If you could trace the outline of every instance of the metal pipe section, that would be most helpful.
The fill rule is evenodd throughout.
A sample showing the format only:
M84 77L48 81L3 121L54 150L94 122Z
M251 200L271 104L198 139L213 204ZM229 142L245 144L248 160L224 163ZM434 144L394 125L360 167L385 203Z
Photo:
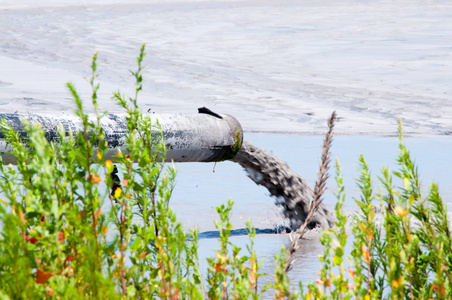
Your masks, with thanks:
M207 109L201 107L198 114L154 114L150 115L153 124L158 121L162 129L167 148L166 161L183 162L214 162L227 160L233 158L241 146L243 139L243 132L240 123L230 115L214 113ZM32 123L39 123L46 133L46 137L51 141L58 140L57 128L61 123L66 133L73 132L82 132L82 122L76 115L43 115L21 114L0 114L0 119L3 119L19 133L25 136L22 119ZM104 130L110 149L108 157L113 159L118 147L126 153L125 135L128 130L125 115L106 114L101 120L100 125ZM12 150L3 139L4 134L0 133L0 150L3 161L8 164L15 164L15 157L8 153ZM94 121L96 116L90 115L90 120Z

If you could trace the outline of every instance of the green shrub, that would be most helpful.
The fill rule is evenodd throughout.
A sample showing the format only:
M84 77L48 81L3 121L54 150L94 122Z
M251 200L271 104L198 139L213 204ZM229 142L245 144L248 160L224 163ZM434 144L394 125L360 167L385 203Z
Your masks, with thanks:
M17 168L0 162L0 227L0 299L39 299L44 298L67 299L91 298L98 299L259 299L274 292L274 299L448 299L452 293L452 246L447 211L439 196L437 186L432 184L428 197L422 197L417 169L404 145L400 126L399 170L392 173L385 167L379 180L382 186L376 194L365 159L360 156L361 176L357 181L362 195L356 200L359 210L352 221L353 249L349 255L345 251L347 240L347 217L341 212L345 196L339 163L337 163L336 181L338 185L336 212L336 227L323 233L321 241L325 247L320 259L323 264L318 281L307 284L307 292L299 282L300 291L294 291L287 275L291 259L284 246L275 258L274 281L264 287L258 287L260 262L252 245L256 231L248 221L249 242L247 255L241 255L241 249L232 244L229 238L232 225L228 219L233 201L217 208L220 219L214 223L220 233L219 250L210 258L204 276L198 265L198 231L186 232L168 205L174 187L175 169L164 165L166 149L159 125L140 112L136 101L142 86L142 64L145 54L144 44L138 56L138 70L132 73L136 82L136 92L132 98L114 92L113 98L126 111L128 128L126 137L127 154L117 151L115 165L106 157L109 149L100 121L104 114L98 113L97 96L97 54L93 58L91 69L92 102L96 117L94 121L85 113L81 99L73 85L67 84L77 107L76 113L83 124L83 132L66 132L60 127L58 141L49 142L40 126L24 123L26 136L20 136L2 119L0 129L17 160ZM119 184L112 175L116 168L123 179ZM393 175L400 180L401 186L393 185ZM382 214L381 222L376 221L376 214Z
M209 262L207 284L203 284L198 261L198 240L196 231L187 233L177 221L175 215L168 205L174 185L175 171L173 167L165 168L163 161L166 150L159 126L137 108L137 97L142 87L142 62L145 55L143 44L138 57L138 70L132 73L136 81L136 94L128 98L116 92L112 97L126 110L128 129L126 138L127 155L118 150L115 156L117 166L105 157L109 149L103 130L99 124L103 114L98 113L97 96L97 54L93 58L90 82L92 89L91 101L97 118L93 122L84 111L82 101L73 85L67 84L76 102L76 113L83 124L83 132L66 133L60 127L58 142L49 142L40 126L24 123L26 137L18 135L3 119L0 125L4 140L10 145L17 160L17 167L0 163L0 192L3 196L0 207L1 230L0 245L0 285L2 298L19 299L57 298L72 299L84 298L105 299L128 298L141 299L162 298L177 299L181 298L198 299L208 296L257 295L258 266L255 252L251 243L249 256L238 256L239 249L228 241L231 225L228 220L232 202L218 208L221 220L216 224L221 233L221 249ZM119 187L111 175L116 167L123 179ZM250 237L256 233L250 225ZM118 187L110 193L113 186Z
M370 171L363 156L359 157L361 175L357 182L361 195L358 199L354 199L360 210L352 219L353 249L347 258L348 264L344 258L347 235L345 229L346 219L341 210L341 206L345 198L339 163L337 163L336 181L338 186L336 213L337 221L335 228L324 232L321 240L326 249L320 259L323 263L320 278L314 283L310 283L308 293L304 295L305 299L452 299L452 246L450 226L446 207L439 196L437 185L433 182L426 197L422 197L418 171L403 141L402 126L399 120L399 154L397 159L399 170L392 172L385 167L378 179L382 185L376 193L372 183ZM401 183L396 186L393 182L394 176ZM376 221L376 215L380 215L380 220Z

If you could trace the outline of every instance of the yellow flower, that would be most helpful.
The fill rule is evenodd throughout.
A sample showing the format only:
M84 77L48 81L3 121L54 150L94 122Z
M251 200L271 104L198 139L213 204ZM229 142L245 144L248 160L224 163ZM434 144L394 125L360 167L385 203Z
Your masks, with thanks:
M114 197L117 199L119 199L121 197L122 193L122 189L119 187L117 187L114 193Z
M403 218L407 216L408 212L408 211L403 208L399 206L396 206L394 209L395 211L398 216Z
M113 164L111 160L107 160L105 164L106 167L109 173L111 173L113 170Z
M393 280L392 283L393 287L396 289L400 286L402 281L402 277L399 277L397 280Z
M98 149L97 151L97 159L100 160L102 159L102 154Z

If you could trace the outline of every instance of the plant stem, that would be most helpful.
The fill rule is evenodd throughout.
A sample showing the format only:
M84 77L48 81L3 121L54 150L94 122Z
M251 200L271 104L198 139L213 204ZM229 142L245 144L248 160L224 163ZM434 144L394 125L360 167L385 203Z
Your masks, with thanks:
M318 175L318 179L316 182L314 192L314 197L309 208L308 214L304 222L298 229L295 233L295 237L292 239L292 243L288 250L287 255L287 262L284 269L286 273L289 271L294 260L294 254L301 246L301 240L306 231L308 225L322 201L322 196L326 189L326 182L329 177L328 172L329 168L330 156L330 148L332 143L334 123L337 116L335 110L331 116L328 122L328 130L326 135L324 141L322 148L322 156L320 162L320 167Z

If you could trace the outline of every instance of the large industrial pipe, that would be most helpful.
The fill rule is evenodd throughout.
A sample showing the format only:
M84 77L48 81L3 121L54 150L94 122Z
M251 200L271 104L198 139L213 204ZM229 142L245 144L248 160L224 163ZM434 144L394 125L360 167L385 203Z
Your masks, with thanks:
M152 121L158 121L162 129L167 148L166 161L185 162L213 162L227 160L233 158L241 146L243 139L243 133L240 123L230 115L214 113L205 108L200 108L198 114L154 114L150 115ZM0 114L0 119L5 119L8 124L21 134L25 134L22 119L26 120L31 123L40 123L50 141L58 139L57 128L60 123L66 132L82 132L82 124L80 119L73 115L44 115L22 114ZM101 120L100 124L104 130L110 149L108 156L113 157L118 147L125 152L125 135L128 129L125 115L106 114ZM2 158L5 163L15 163L15 157L9 153L11 149L6 142L2 140L3 136L0 132L0 150ZM95 120L95 115L90 115L90 120Z

